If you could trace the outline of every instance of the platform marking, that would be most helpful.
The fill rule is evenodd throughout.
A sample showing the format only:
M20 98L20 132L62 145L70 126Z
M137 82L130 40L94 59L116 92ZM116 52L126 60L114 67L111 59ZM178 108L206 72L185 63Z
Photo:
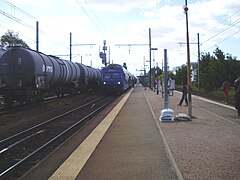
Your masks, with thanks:
M78 147L65 161L54 173L49 179L52 180L71 179L75 179L91 155L94 151L100 141L112 123L113 121L120 111L129 97L133 90L132 88L112 110L101 122L92 132Z
M235 110L235 108L231 106L227 105L217 102L204 98L196 95L192 95L193 97L198 99L201 100L211 103L217 105L228 108L234 110ZM179 90L178 92L177 90L176 92L180 94Z
M159 122L155 115L151 106L146 96L146 94L144 91L144 95L149 106L152 114L154 118L156 124L159 130L161 136L163 140L164 146L168 157L170 161L174 167L176 174L179 180L184 180L184 179L179 169L175 160L168 144L163 133L163 131L162 131L160 126L158 122Z
M219 115L204 108L200 107L199 108L206 112L218 117L219 118L223 120L228 121L228 122L238 126L240 126L239 124L222 116Z

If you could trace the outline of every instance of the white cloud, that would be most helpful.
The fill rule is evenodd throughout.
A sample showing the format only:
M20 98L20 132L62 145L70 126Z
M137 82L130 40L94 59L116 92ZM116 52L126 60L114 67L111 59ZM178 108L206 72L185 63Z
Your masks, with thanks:
M48 9L54 7L54 0L34 0L36 1L30 0L15 0L11 1L13 5L14 4L20 5L18 4L26 5L30 5L34 7L43 8Z
M113 0L73 0L57 1L53 0L49 1L16 0L11 2L20 5L23 3L22 9L36 17L40 24L40 31L45 32L40 34L40 48L43 52L55 54L64 54L69 53L69 33L73 32L73 43L97 43L96 47L92 48L88 47L74 47L73 52L79 60L78 54L88 54L88 51L97 51L92 53L98 60L98 47L102 45L102 41L106 38L108 47L111 44L111 59L117 60L121 64L127 59L136 59L136 61L131 63L134 68L143 66L143 55L147 60L149 55L148 46L142 47L130 47L130 55L129 52L129 47L115 47L115 44L149 44L148 29L151 28L152 32L152 47L156 47L160 49L155 52L155 57L160 63L163 58L163 49L168 49L170 67L186 63L186 46L181 46L177 43L186 41L186 18L181 4L174 4L172 0ZM189 34L191 42L197 42L197 33L200 33L200 39L201 43L207 40L201 47L202 51L211 51L215 48L214 45L238 31L240 27L238 22L234 27L229 28L230 24L240 19L240 12L223 22L222 21L239 10L240 4L240 0L230 0L226 1L212 0L199 0L197 1L192 1L188 3L189 9L188 13L189 17ZM12 20L3 24L1 19L0 24L17 30L20 33L20 37L30 37L33 48L35 48L33 43L35 36L35 31L30 32L26 30L21 25L17 26ZM197 45L191 45L191 60L196 62ZM237 33L229 39L240 40L240 33ZM228 28L229 29L219 35L216 34ZM32 20L31 24L35 25L36 20ZM225 40L221 44L225 45ZM212 50L209 46L214 46ZM88 59L91 57L83 57Z
M130 10L137 9L144 9L151 8L156 5L156 1L152 0L130 0L132 1L126 0L100 0L102 1L96 0L89 0L88 3L89 1L88 5L89 5L95 10L102 11L106 12L123 13L129 12ZM81 1L79 0L78 0L79 2Z

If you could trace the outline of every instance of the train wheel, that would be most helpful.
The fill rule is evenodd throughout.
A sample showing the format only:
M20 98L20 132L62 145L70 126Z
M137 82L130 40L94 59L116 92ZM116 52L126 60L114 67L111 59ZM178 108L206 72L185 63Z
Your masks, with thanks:
M26 101L22 99L20 99L19 102L21 105L25 103Z
M40 103L44 102L44 98L43 97L39 97L37 98L36 99L36 103Z
M14 102L13 99L9 98L4 98L4 100L5 106L10 107L12 106Z

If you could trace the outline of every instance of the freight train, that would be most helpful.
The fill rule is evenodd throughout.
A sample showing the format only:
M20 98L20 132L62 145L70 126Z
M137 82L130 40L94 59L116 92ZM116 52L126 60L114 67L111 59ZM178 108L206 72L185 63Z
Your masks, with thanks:
M0 59L1 57L5 52L7 50L5 50L0 47Z
M134 87L134 85L136 82L136 78L126 69L122 66L118 64L110 64L106 67L102 68L101 72L102 86L102 91L106 92L123 93L123 92L131 87Z
M6 50L4 50L0 45L0 59L3 54L4 54ZM0 89L2 87L1 78L0 80Z
M55 95L60 96L66 93L70 94L78 92L88 91L92 89L98 89L101 84L101 71L98 69L92 68L79 63L75 63L70 61L64 60L54 56L48 55L29 49L21 47L12 47L3 54L0 60L0 78L2 82L3 86L0 90L0 93L3 97L5 105L11 106L13 102L17 101L21 103L30 102L35 102L42 101L44 97L53 96Z

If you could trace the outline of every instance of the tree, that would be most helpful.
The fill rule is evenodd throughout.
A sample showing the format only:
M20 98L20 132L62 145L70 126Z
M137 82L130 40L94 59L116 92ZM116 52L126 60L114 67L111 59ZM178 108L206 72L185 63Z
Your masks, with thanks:
M8 30L1 38L1 45L6 48L8 48L14 46L20 46L24 47L29 48L29 47L26 42L19 38L19 37L18 33L17 33L13 31Z
M208 92L212 91L215 89L219 89L224 81L227 80L233 85L233 83L236 78L240 68L240 61L238 61L229 54L228 53L226 57L223 52L217 47L215 51L213 52L214 56L211 56L210 53L203 54L201 58L200 65L200 78L201 88Z
M181 83L187 84L187 66L186 65L182 65L181 68L176 71L176 77L175 75L176 83L177 84L183 84Z
M215 55L211 55L208 51L208 53L202 53L201 59L200 62L200 85L201 89L207 92L210 92L216 89L219 89L224 81L227 80L231 83L232 87L234 81L239 74L240 65L240 61L235 58L233 58L231 54L227 53L226 55L217 47L215 51L212 53ZM186 80L187 74L187 68L184 64L180 69L176 71L176 84L178 84L185 83L187 79Z

